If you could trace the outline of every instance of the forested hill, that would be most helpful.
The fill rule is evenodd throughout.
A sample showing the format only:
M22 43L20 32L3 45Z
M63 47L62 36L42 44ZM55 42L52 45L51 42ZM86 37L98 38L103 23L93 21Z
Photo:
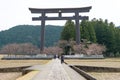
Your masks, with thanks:
M40 31L41 27L40 26L26 25L19 25L17 26L16 26L12 28L8 29L10 30L1 31L0 34L0 47L7 44L14 43L29 43L29 42L34 44L35 45L40 46ZM60 35L63 28L64 27L60 26L47 25L45 28L45 46L52 46L60 39Z
M118 26L119 27L120 29L120 26Z

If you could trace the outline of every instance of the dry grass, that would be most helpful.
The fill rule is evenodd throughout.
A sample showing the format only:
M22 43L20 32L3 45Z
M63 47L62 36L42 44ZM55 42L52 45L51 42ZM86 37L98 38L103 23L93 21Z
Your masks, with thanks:
M1 58L5 55L0 55L0 68L4 68L13 67L18 67L27 66L38 65L42 65L47 63L51 60L1 60ZM33 75L37 72L32 72L30 73L25 76L21 77L20 76L22 76L22 73L20 72L12 72L8 73L0 73L0 80L15 80L19 77L20 77L18 80L31 80L27 78L31 78L33 76L35 76Z
M0 59L4 57L5 55L0 54Z
M20 77L17 79L15 80L31 80L35 75L39 73L39 71L33 71L29 72L29 73L25 75Z
M98 80L120 80L120 72L118 73L101 73L92 72L88 73L90 74L95 78Z
M37 65L41 65L45 64L51 60L0 60L0 68L6 68L11 67L15 67L28 66Z
M5 68L12 67L16 67L27 66L38 65L42 65L47 63L51 60L0 60L0 68ZM0 80L16 80L19 76L20 78L17 80L30 80L31 77L35 75L33 74L35 74L39 71L34 71L32 72L31 72L25 76L21 77L20 77L22 74L23 73L19 72L14 73L16 72L6 73L0 73Z
M0 68L14 67L28 66L37 65L41 65L45 64L51 60L1 60L2 57L7 56L5 55L0 54Z
M21 72L17 73L19 72L11 72L9 73L0 73L0 80L17 80L15 79L22 75L22 73Z
M109 67L120 68L120 58L109 58L105 59L76 59L64 60L69 64L74 65L89 66L105 67ZM102 73L96 72L88 72L88 73L98 80L120 80L120 72L113 72L115 73L111 72L100 72Z
M111 67L120 68L120 58L109 58L107 59L73 59L65 60L65 62L69 63L67 64L75 65L88 66L92 66L105 67Z

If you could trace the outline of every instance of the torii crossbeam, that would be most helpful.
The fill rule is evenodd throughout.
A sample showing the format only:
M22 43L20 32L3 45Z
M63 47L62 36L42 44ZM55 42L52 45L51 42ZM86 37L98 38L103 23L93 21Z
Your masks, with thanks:
M80 33L79 20L86 20L90 17L86 16L80 16L79 13L82 13L89 12L92 7L90 5L89 7L75 8L52 8L48 9L50 8L46 9L42 9L34 8L30 8L28 9L32 12L31 13L37 14L41 14L41 16L39 17L33 17L32 20L35 21L41 21L41 43L40 47L41 53L44 49L44 36L45 22L47 20L75 20L76 26L76 43L79 44L80 44ZM64 13L74 13L75 15L74 16L64 17L61 15ZM57 17L49 17L45 15L48 13L52 13L50 14L55 13L59 14L58 15Z

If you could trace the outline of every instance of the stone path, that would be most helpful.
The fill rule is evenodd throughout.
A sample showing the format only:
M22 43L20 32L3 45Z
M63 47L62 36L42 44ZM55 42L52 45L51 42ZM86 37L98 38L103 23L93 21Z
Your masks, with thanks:
M54 59L50 62L45 66L44 65L44 69L42 66L42 69L41 70L38 68L41 68L40 66L36 67L38 66L35 66L31 68L35 70L34 68L36 68L36 69L41 71L31 79L32 80L87 80L85 78L80 75L75 71L72 69L67 65L63 63L62 65L59 59Z

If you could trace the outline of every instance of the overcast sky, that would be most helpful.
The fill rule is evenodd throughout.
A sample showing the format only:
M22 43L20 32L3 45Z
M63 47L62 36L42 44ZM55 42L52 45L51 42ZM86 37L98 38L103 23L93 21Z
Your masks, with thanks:
M81 14L84 15L88 15L91 21L92 18L98 18L96 19L102 18L104 21L104 19L108 19L109 22L114 22L116 26L119 26L120 24L120 0L0 0L0 31L3 30L5 30L17 25L21 25L25 24L40 25L40 22L38 21L33 21L32 22L31 17L36 15L32 15L28 9L29 7L34 8L64 8L64 7L68 8L77 7L81 7L92 6L92 8L90 12L86 14ZM46 25L47 24L58 25L64 25L65 21L47 21Z

